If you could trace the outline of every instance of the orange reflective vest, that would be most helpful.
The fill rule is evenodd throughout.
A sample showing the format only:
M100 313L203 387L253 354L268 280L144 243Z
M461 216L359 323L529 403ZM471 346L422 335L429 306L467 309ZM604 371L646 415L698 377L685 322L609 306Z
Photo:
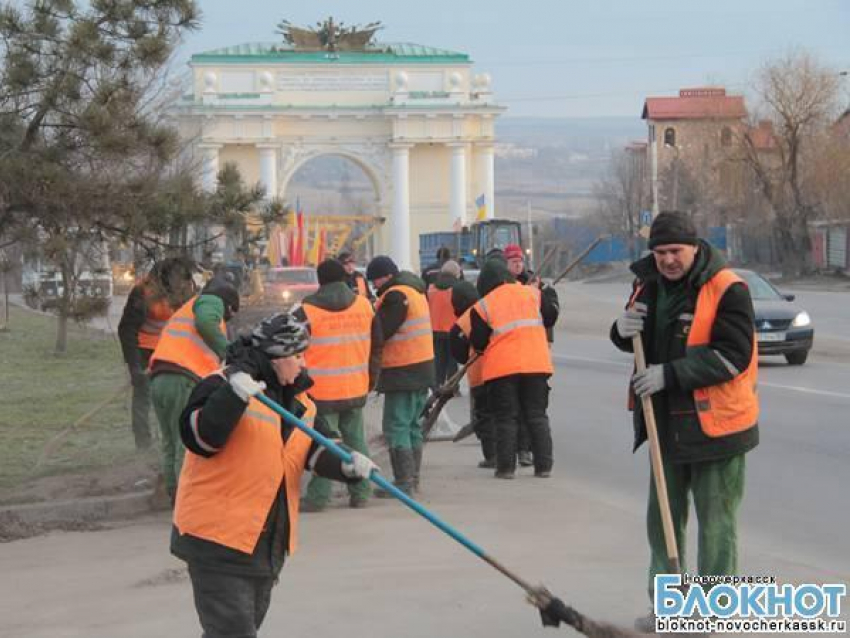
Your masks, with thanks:
M474 305L475 310L493 331L482 364L482 379L486 382L494 379L516 374L551 374L553 370L546 334L540 310L540 291L535 287L515 283L500 285Z
M162 331L168 321L174 313L174 311L165 299L152 300L152 294L149 288L145 285L144 290L146 316L144 322L140 328L137 336L139 348L153 351L157 347L160 337Z
M482 375L484 356L482 356L467 369L467 376L470 387L473 388L481 386L484 382ZM471 308L469 308L458 318L456 323L463 334L469 339L471 334ZM470 346L469 353L470 357L474 355L474 349Z
M207 376L220 367L220 361L215 352L206 344L196 328L193 307L198 296L194 296L173 314L162 331L159 341L151 357L149 369L158 361L166 362L180 366L200 378ZM220 325L221 332L225 335L226 328L223 320Z
M755 426L759 416L759 405L757 392L758 358L757 344L754 333L751 359L747 368L728 382L694 390L694 399L702 430L708 437L719 437L734 434ZM687 343L689 347L710 344L711 332L720 302L725 292L732 284L745 282L731 270L725 269L720 271L701 287L698 297L692 325L688 335Z
M311 438L295 428L284 443L282 435L280 416L252 397L246 410L223 448L212 457L206 458L187 450L179 479L174 514L174 523L180 534L188 534L249 554L253 553L273 503L283 481L286 489L286 504L290 529L288 551L292 555L297 547L300 482L311 445ZM295 397L307 410L300 419L312 427L315 415L315 405L304 393Z
M310 344L305 354L308 371L315 384L308 392L315 400L330 401L353 399L367 396L369 388L369 360L371 345L371 329L374 312L367 298L357 295L353 304L344 310L338 311L325 310L305 302L302 307L310 322L311 330Z
M693 397L701 428L706 437L716 438L741 432L755 426L759 416L759 407L757 391L758 359L757 344L754 333L751 359L746 369L728 382L693 390ZM698 295L693 319L687 338L687 346L692 347L710 344L711 332L722 297L732 284L745 282L730 269L722 269L702 286ZM639 285L630 298L629 307L636 301L643 287ZM630 409L634 396L630 390Z
M454 309L452 305L452 288L440 289L431 283L427 290L427 296L432 328L433 332L448 333L451 329L455 322Z
M375 306L379 309L385 296L389 291L398 291L405 295L408 302L406 318L396 333L391 336L384 344L382 355L382 368L391 368L407 366L428 361L434 359L433 337L427 300L425 296L412 287L404 285L397 285L390 288L379 298Z

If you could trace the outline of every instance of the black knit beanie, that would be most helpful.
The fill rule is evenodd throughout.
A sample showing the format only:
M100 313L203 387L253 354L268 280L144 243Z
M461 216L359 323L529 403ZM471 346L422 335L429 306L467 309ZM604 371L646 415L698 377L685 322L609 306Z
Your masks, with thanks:
M379 255L371 260L367 267L366 276L369 281L374 281L388 275L397 275L399 271L398 267L390 257L383 255Z
M345 281L347 274L342 264L335 259L327 259L319 264L317 268L318 283L322 286L327 284Z
M653 222L650 229L650 235L647 248L652 249L659 245L678 244L684 244L697 245L698 239L696 229L688 214L676 211L666 211L660 213Z

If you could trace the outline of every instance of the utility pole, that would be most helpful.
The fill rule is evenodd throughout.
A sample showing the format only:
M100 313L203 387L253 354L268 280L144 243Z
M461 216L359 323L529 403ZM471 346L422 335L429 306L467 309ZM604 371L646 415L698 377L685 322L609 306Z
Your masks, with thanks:
M658 190L658 156L656 136L655 125L649 123L650 164L651 162L651 187L652 209L652 214L653 220L659 213Z
M530 201L527 199L526 216L528 240L528 247L529 251L527 260L528 268L532 267L534 256L534 246L533 231L531 217L531 212Z

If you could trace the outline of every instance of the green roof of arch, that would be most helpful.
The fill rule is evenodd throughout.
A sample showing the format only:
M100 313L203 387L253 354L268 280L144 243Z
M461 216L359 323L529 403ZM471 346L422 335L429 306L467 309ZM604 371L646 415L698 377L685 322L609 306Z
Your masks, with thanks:
M361 52L340 51L336 53L336 57L331 57L325 51L296 51L288 44L281 42L253 42L230 46L198 53L192 56L192 62L205 63L247 63L282 62L328 64L366 64L370 63L385 64L452 63L471 63L468 54L410 43L377 43L365 51Z

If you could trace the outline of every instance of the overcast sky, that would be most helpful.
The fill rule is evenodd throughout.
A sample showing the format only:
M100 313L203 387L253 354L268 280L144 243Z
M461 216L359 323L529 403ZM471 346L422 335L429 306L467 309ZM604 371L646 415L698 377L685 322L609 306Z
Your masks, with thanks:
M282 18L306 27L330 15L351 25L380 20L386 26L377 39L388 42L410 42L469 53L479 71L490 72L498 99L509 107L511 116L574 117L610 115L639 117L643 99L646 95L674 95L679 88L722 83L732 92L744 92L754 71L767 59L795 48L804 48L838 70L850 70L850 0L546 0L506 1L502 0L334 0L291 3L267 0L198 0L204 16L201 30L188 36L180 52L185 55L243 42L276 40L275 27Z

